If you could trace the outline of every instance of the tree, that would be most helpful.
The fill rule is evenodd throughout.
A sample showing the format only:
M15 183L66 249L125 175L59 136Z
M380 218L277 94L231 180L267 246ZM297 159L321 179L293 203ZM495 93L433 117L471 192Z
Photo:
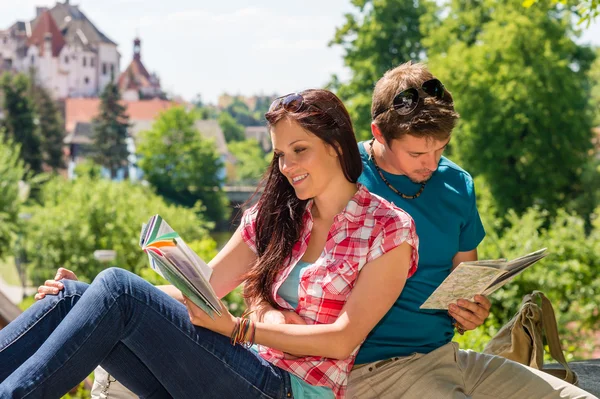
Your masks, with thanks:
M576 197L582 192L581 177L591 146L591 122L587 104L589 82L586 73L594 56L589 48L577 45L572 38L574 31L569 13L556 8L532 8L524 15L520 0L484 0L476 3L454 0L444 12L446 16L437 24L425 26L428 36L425 44L431 44L429 65L436 76L442 80L453 94L456 108L463 116L454 134L453 149L457 158L472 174L485 176L501 214L512 208L519 214L534 203L553 214L561 204Z
M234 118L227 112L223 110L220 114L218 118L218 122L220 126L223 131L225 138L228 143L236 141L241 141L245 139L245 129L243 125L238 124Z
M2 124L6 131L8 138L12 139L15 144L19 144L21 151L21 156L25 163L32 172L37 173L41 172L42 168L42 164L41 141L34 120L34 108L28 96L29 87L30 83L28 77L22 74L13 75L6 73L0 78L0 91L2 91L4 96L4 104L5 118Z
M57 267L62 266L72 270L84 281L90 281L107 266L118 266L139 274L148 266L148 258L139 247L140 226L149 220L152 215L158 213L189 243L197 241L212 241L207 234L210 225L196 209L190 209L169 205L148 187L126 181L121 182L83 177L69 181L57 176L44 185L41 191L40 201L28 210L32 215L27 224L25 239L30 277L34 285L54 276ZM93 252L99 249L116 250L117 257L110 265L103 264L94 259ZM205 243L207 250L215 247L211 244ZM203 246L195 243L194 248ZM209 252L199 254L205 257Z
M138 152L141 157L139 164L144 172L146 178L158 193L174 203L188 207L193 207L198 200L206 207L206 216L215 221L223 220L227 213L227 200L221 188L222 183L223 165L213 141L202 138L201 134L195 127L196 115L192 112L187 112L183 107L174 107L163 112L157 119L150 130L141 133L138 145Z
M357 136L362 140L370 136L371 110L371 98L374 85L384 72L409 60L420 60L425 56L421 42L422 37L419 27L419 19L425 14L426 8L424 1L386 0L352 0L352 4L356 7L356 11L345 15L346 21L344 25L336 30L335 36L329 45L340 45L344 50L345 65L351 70L352 76L349 82L341 83L336 75L332 78L331 88L335 90L347 107L354 123Z
M591 82L591 87L590 104L594 119L594 124L596 127L600 127L600 48L596 48L596 58L590 69L589 73L589 77Z
M586 23L588 27L592 21L600 15L600 2L597 0L552 0L554 4L560 3L571 8L575 14L579 16L579 20L578 24ZM528 8L539 2L539 0L523 0L523 6Z
M253 115L247 104L238 97L234 97L232 103L226 107L224 111L230 114L237 122L239 124L243 126L259 126L262 124L261 120L257 120Z
M266 120L264 116L268 111L270 106L273 101L277 96L275 95L260 95L256 97L256 103L253 111L253 115L254 119L261 122L261 124L266 124Z
M600 218L596 218L589 234L585 230L584 219L559 209L552 223L548 224L549 213L536 207L529 208L520 216L513 211L499 215L488 183L480 176L475 179L478 208L488 235L478 247L479 257L485 259L507 258L511 259L524 253L545 247L550 248L548 256L491 296L494 309L482 327L462 336L456 335L454 340L471 349L481 351L491 338L518 310L523 296L537 289L542 290L554 304L561 337L569 360L588 357L596 339L589 334L596 331L600 316L595 310L600 299L600 278L596 272L600 264ZM600 206L593 212L600 216Z
M41 149L44 163L55 170L65 167L63 156L63 145L64 133L63 122L55 102L44 87L33 83L32 86L32 101L35 106L36 113L38 120L39 135L41 139Z
M111 178L116 177L117 170L127 165L129 152L127 148L128 129L129 127L128 117L125 112L125 108L120 102L121 98L117 85L112 82L107 84L101 95L100 113L93 121L94 158L97 163L109 170Z
M18 230L18 217L21 200L19 187L21 182L25 176L25 166L23 160L20 158L18 145L14 145L10 139L6 140L4 133L0 130L0 191L3 195L0 195L0 259L7 255L12 247L12 243Z
M245 182L249 184L256 184L265 172L268 166L268 163L263 152L257 140L252 139L236 142L228 144L228 148L237 160L235 167L236 174L238 182Z

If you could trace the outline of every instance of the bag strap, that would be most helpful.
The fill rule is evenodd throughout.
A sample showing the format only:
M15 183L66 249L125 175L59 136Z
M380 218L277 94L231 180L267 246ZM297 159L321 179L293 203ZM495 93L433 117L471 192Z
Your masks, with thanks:
M558 333L557 323L554 311L551 303L547 297L541 292L536 290L531 295L532 298L540 298L542 302L542 325L547 342L552 358L563 366L564 370L556 369L543 369L543 371L562 379L572 384L577 384L578 380L577 376L570 368L564 356Z

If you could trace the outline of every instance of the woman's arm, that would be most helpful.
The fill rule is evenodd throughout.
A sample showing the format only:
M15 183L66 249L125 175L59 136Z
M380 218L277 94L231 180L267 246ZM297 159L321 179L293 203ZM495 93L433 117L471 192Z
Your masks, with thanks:
M259 344L285 352L340 359L347 358L391 307L402 291L410 269L412 247L408 243L404 243L364 266L350 295L337 320L333 324L310 325L256 323L255 342ZM236 319L227 314L212 320L201 310L188 301L188 307L192 322L227 336L231 335Z
M239 227L221 251L209 262L209 266L214 270L210 279L210 283L218 297L222 298L242 283L242 278L244 274L248 272L256 260L257 256L244 241L241 234L241 227Z

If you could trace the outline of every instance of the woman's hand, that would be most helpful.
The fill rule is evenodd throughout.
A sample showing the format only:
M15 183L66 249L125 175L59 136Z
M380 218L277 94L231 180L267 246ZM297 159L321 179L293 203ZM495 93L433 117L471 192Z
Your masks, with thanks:
M71 271L62 267L58 269L56 274L53 280L47 280L42 286L38 287L38 293L34 296L35 300L39 300L43 299L47 295L56 295L65 287L59 280L65 279L68 280L78 280L77 276Z
M267 310L263 313L263 322L269 324L292 324L305 325L306 321L300 316L295 312L290 310L278 310L271 307L271 309ZM304 355L296 354L292 354L284 352L284 359L290 360L294 360L306 356Z
M215 314L213 319L205 312L195 304L187 297L184 296L183 302L187 307L190 320L194 325L199 326L229 337L231 336L236 323L236 317L230 314L227 308L221 303L221 316Z
M274 309L266 311L263 315L263 322L269 324L290 324L303 325L307 324L305 320L299 315L295 311L289 310L279 310Z

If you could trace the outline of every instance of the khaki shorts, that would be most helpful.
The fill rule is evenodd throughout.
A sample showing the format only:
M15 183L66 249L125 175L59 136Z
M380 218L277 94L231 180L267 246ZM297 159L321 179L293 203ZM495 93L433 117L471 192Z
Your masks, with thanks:
M350 375L347 398L356 399L375 398L379 399L396 398L434 399L447 398L513 398L517 399L542 398L598 398L572 385L538 370L533 369L497 356L487 355L471 351L459 350L457 343L449 343L427 354L417 354L356 366Z

